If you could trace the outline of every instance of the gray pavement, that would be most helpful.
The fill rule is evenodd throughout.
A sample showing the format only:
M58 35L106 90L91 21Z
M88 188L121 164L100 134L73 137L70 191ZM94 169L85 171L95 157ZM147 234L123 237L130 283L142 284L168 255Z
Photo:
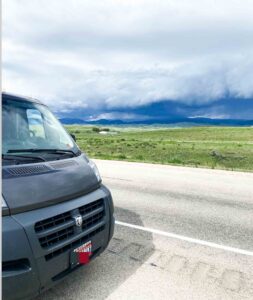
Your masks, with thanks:
M115 235L106 252L88 265L76 271L55 287L44 294L39 299L178 299L253 299L253 257L184 241L132 228L116 225ZM111 189L114 199L116 220L127 223L193 238L226 246L239 248L253 252L253 174L247 173L201 169L123 162L96 160L105 184Z

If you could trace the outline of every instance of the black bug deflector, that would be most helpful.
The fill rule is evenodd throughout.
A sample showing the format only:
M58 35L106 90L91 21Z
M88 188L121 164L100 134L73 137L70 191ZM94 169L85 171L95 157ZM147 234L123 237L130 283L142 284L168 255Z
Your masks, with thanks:
M3 195L9 207L11 214L13 214L48 206L75 198L86 194L98 188L100 184L91 168L87 163L86 157L83 154L77 157L51 162L32 164L27 164L20 166L13 166L3 167L3 182L2 187Z

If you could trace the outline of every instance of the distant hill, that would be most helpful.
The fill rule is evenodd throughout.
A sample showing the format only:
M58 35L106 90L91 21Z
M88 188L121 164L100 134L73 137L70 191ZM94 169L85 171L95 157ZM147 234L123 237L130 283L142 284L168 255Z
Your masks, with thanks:
M185 127L190 126L199 126L203 125L210 126L253 126L253 120L228 119L220 119L198 118L181 118L159 119L151 119L143 121L137 121L114 120L102 119L94 121L87 121L77 118L61 118L60 121L64 124L68 125L72 124L89 125L160 125L180 125Z
M76 118L60 118L59 121L63 124L67 124L65 125L70 124L86 124L86 122L84 120Z

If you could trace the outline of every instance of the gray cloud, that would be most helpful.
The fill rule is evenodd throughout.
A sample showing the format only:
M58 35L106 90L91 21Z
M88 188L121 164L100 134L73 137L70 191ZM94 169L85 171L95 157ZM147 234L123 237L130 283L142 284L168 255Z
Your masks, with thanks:
M3 8L3 88L9 91L41 98L55 109L110 107L132 107L166 99L186 103L205 103L226 97L253 98L253 8L251 0L238 1L232 0L214 1L210 0L174 1L141 0L137 1L111 1L55 0L50 1L4 0Z

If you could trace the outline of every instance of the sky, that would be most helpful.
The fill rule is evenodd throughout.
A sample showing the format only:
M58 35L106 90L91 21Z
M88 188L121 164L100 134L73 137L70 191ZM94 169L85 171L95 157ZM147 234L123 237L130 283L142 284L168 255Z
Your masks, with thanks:
M253 0L126 0L91 0L3 0L2 20L3 24L2 77L2 88L6 91L37 98L50 106L59 116L76 116L89 120L96 120L100 118L132 120L165 116L253 119Z

